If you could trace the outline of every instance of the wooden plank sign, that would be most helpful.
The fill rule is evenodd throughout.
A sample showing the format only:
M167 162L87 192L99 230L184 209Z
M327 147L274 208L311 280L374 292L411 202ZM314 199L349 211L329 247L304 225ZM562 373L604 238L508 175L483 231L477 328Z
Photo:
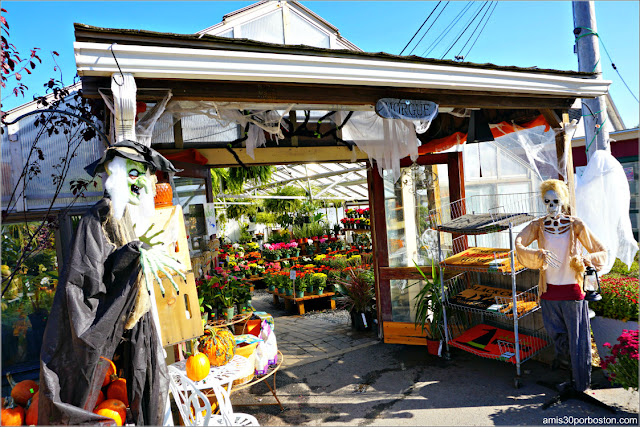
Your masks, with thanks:
M194 273L188 273L186 282L176 275L173 278L179 286L179 296L171 283L167 277L162 279L163 286L165 290L165 296L163 297L156 283L155 298L157 306L163 345L164 347L202 336L204 334L195 282Z

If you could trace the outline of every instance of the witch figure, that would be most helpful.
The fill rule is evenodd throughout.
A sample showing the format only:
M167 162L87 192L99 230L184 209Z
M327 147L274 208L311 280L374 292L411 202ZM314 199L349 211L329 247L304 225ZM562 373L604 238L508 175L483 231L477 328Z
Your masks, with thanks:
M110 363L115 357L126 381L131 421L138 425L161 425L168 392L168 375L159 334L159 328L150 311L153 280L160 282L157 271L163 271L176 287L169 270L183 277L183 267L167 254L152 246L148 231L154 208L153 199L157 170L172 173L178 172L169 161L153 149L127 139L108 148L100 159L85 168L90 175L102 174L106 194L80 220L69 257L66 261L56 292L43 340L40 370L39 419L40 424L113 424L114 420L92 413Z

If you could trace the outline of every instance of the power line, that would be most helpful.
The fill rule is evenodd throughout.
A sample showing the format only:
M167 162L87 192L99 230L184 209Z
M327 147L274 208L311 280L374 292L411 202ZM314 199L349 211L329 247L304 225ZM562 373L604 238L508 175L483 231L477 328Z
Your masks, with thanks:
M440 0L428 16L423 22L422 24L414 34L399 54L401 56L404 51L406 49L416 36L432 15L439 6L441 2Z
M474 16L472 18L467 24L463 31L459 34L457 38L450 46L445 53L441 58L441 59L445 59L444 58L460 39L479 15L480 12L488 5L488 1L485 1L480 9L476 11Z
M449 4L450 2L451 1L447 1L441 10L425 33L424 33L420 39L414 47L409 54L411 55L416 48L417 48L433 26Z
M471 34L468 39L460 50L458 54L459 57L462 53L462 52L467 45L471 40L478 29L482 23L485 17L493 5L493 1L489 3L489 6Z
M422 56L428 56L442 39L446 36L452 27L455 26L460 19L466 12L471 6L473 2L469 1L463 9L456 16L452 21L425 51Z
M468 56L470 52L475 45L483 31L490 19L495 10L496 9L499 2L497 0L494 4L493 9L489 15L482 28L475 40L467 52L464 58L468 58Z
M611 63L612 68L614 69L622 81L625 86L629 91L632 96L636 101L636 102L640 102L628 85L620 73L617 67L613 61L601 37L599 36L598 36L607 55Z

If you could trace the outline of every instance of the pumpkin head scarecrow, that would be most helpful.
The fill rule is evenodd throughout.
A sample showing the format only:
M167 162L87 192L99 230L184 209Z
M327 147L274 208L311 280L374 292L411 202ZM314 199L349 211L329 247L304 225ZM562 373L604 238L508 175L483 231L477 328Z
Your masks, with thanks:
M85 168L91 176L103 173L105 196L84 215L78 226L72 247L57 288L43 340L41 355L39 421L44 424L95 424L109 419L93 413L109 364L103 362L117 354L122 365L133 422L138 425L161 425L168 387L168 376L159 335L159 328L150 311L154 281L160 282L157 271L162 271L171 279L170 270L182 275L180 264L152 245L152 236L147 236L154 207L153 200L156 169L173 174L176 170L170 162L154 150L133 141L124 140L108 148L101 158Z

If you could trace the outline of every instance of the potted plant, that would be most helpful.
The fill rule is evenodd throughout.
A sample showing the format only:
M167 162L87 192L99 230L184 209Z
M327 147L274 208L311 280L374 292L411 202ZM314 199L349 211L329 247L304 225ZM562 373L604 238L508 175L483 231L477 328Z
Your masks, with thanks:
M359 268L348 268L346 279L337 281L336 285L340 293L346 297L346 308L350 313L353 327L358 330L370 330L373 322L373 309L375 298L374 283L375 279L372 271Z
M233 279L223 282L213 282L211 287L214 299L216 302L217 306L225 315L226 320L230 320L233 318L234 306L234 294Z
M431 354L440 356L442 347L442 331L443 315L439 272L434 262L432 262L431 271L431 277L427 277L414 261L414 263L417 269L423 278L424 286L415 297L415 326L420 325L422 331L427 331L427 351Z
M638 390L638 370L639 366L638 361L639 357L638 346L638 329L634 330L623 330L621 336L617 338L618 343L612 346L609 342L603 345L610 351L610 355L604 357L601 363L601 367L606 371L608 379L615 385L619 385L626 389L630 389Z
M635 277L609 277L600 279L602 301L590 302L589 306L597 314L590 322L594 338L601 358L609 352L605 349L604 343L613 343L621 335L623 330L638 330L638 311L639 280Z
M308 273L302 272L298 272L296 278L295 282L295 286L296 298L303 298L308 285ZM292 286L293 288L293 284L292 282Z
M314 273L311 277L311 281L316 293L319 295L322 295L326 286L327 279L327 275L323 273Z

